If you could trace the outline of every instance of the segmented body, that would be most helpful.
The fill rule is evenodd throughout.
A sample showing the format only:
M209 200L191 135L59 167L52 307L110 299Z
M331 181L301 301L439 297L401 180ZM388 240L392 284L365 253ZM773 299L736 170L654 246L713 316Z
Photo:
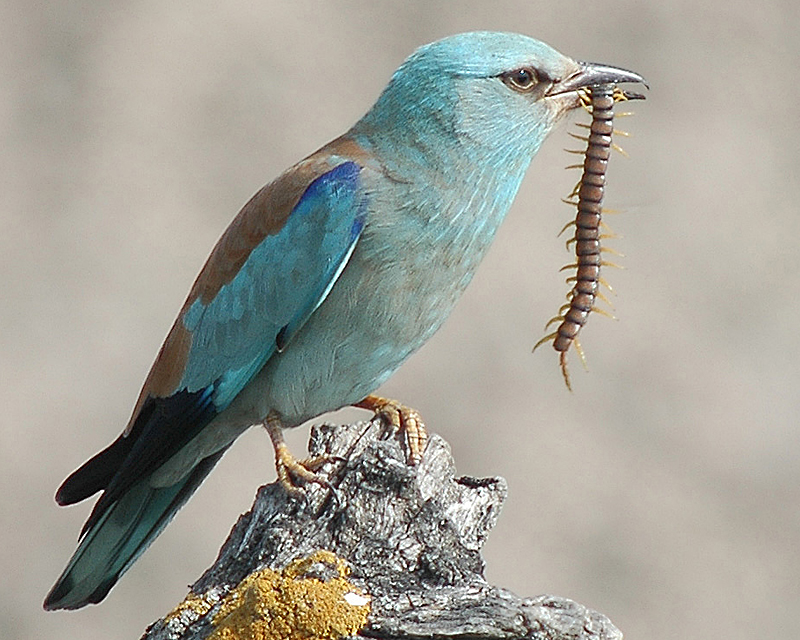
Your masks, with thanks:
M601 241L605 235L601 233L602 206L607 166L612 147L613 119L613 106L620 92L615 93L615 86L610 84L591 87L590 101L592 116L584 159L582 177L570 197L577 197L577 208L577 214L574 223L575 230L574 238L567 242L575 245L576 262L566 267L576 267L576 274L567 280L575 282L568 296L568 303L563 306L559 315L549 321L548 326L561 321L556 331L542 338L534 348L552 339L554 349L560 353L560 364L567 387L571 389L566 356L568 350L573 344L583 360L583 355L577 337L595 306L602 280L600 274L603 265Z
M570 348L594 307L600 282L601 251L600 227L607 166L610 155L613 126L614 85L602 85L591 89L592 120L578 194L577 214L575 222L575 248L577 269L575 282L570 295L569 306L556 332L553 344L555 350L564 353Z

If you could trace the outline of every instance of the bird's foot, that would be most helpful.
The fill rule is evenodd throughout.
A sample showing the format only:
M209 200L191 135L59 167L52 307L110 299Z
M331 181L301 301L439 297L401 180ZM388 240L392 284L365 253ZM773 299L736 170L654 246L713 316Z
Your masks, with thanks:
M394 400L373 395L369 396L353 406L370 410L383 419L392 429L395 433L401 431L404 435L407 448L408 464L415 465L419 463L427 445L428 435L425 425L417 411Z
M302 494L301 485L311 483L318 484L328 489L337 498L335 489L328 480L322 477L318 472L325 463L337 460L329 456L322 456L301 460L297 460L290 452L284 440L282 432L283 427L281 421L276 415L270 414L264 424L265 428L270 435L275 453L275 460L278 479L289 495L297 496Z

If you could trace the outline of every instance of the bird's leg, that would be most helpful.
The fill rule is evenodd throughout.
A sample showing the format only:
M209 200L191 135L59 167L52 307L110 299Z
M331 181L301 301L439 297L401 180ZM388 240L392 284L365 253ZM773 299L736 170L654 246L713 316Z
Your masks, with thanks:
M271 439L275 453L276 470L279 480L288 493L295 495L301 491L297 483L314 483L319 484L333 491L332 485L325 479L319 476L317 472L325 462L331 461L330 457L322 456L298 461L290 452L283 437L283 425L277 413L271 412L263 424Z
M415 410L402 404L397 401L374 395L370 395L354 406L372 411L390 425L394 431L402 431L405 437L409 464L414 465L419 463L427 445L428 437L427 431L419 413Z

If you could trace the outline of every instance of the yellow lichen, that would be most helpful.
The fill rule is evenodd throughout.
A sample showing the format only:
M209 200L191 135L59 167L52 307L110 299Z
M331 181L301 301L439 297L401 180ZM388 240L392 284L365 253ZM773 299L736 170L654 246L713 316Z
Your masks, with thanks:
M184 612L190 612L193 621L198 619L204 615L212 608L215 603L213 599L208 599L208 594L198 595L190 592L183 601L174 608L164 619L165 623L169 624L183 616Z
M318 551L309 556L293 561L280 572L265 569L249 574L223 601L214 619L215 630L208 640L333 640L356 633L365 626L370 609L370 597L346 579L349 571L344 561L329 551ZM336 577L323 581L316 577L306 575L315 563L323 563L336 571Z

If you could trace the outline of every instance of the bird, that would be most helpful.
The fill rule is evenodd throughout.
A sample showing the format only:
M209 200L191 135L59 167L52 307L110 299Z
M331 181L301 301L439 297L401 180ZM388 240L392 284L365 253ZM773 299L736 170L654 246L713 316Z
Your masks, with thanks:
M347 405L369 409L405 432L410 465L420 461L427 433L417 411L373 392L438 330L469 283L509 209L533 157L556 124L580 104L579 91L598 84L645 83L640 74L610 65L576 61L528 35L482 31L452 35L417 49L396 71L372 107L351 129L296 164L254 194L224 232L199 273L146 378L127 426L118 438L72 473L55 493L58 505L74 504L102 491L81 531L77 549L46 598L44 609L75 609L101 601L186 502L238 436L253 425L264 425L272 440L279 480L292 492L308 482L319 482L317 461L298 462L287 449L281 431Z

